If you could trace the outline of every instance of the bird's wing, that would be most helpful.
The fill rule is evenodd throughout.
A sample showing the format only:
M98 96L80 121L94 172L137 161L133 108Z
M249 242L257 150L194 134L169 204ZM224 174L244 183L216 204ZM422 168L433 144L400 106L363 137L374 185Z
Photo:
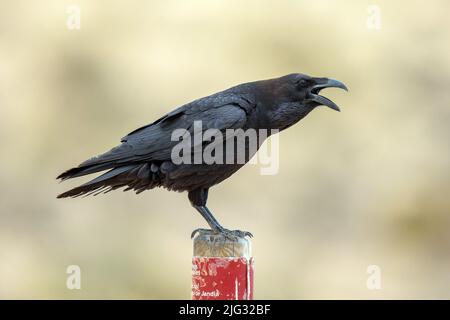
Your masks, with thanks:
M192 133L193 129L194 121L202 121L202 130L213 129L221 130L243 128L247 120L247 113L248 107L242 99L235 96L221 96L215 97L211 96L198 100L174 110L151 124L138 129L125 136L122 140L122 144L103 154L83 162L79 167L107 164L122 165L135 162L165 160L170 160L171 150L180 141L172 141L172 132L177 129L185 129Z
M213 109L217 109L226 105L233 105L242 109L249 113L252 107L251 98L244 94L240 94L221 92L202 98L201 98L180 107L168 113L152 123L141 127L131 132L120 140L123 142L127 141L129 138L133 138L147 134L146 130L157 125L165 126L167 124L171 124L179 117L192 115L201 116L203 112Z

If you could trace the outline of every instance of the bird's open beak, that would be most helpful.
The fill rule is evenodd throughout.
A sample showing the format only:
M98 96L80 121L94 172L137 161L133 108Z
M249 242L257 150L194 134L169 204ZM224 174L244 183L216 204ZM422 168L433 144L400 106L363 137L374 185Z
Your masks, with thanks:
M339 107L335 103L329 99L319 94L320 90L325 88L334 87L343 89L347 91L349 90L343 83L339 81L334 79L322 78L316 78L317 84L313 86L309 92L308 97L310 101L314 101L320 105L324 105L329 107L337 111L340 111Z

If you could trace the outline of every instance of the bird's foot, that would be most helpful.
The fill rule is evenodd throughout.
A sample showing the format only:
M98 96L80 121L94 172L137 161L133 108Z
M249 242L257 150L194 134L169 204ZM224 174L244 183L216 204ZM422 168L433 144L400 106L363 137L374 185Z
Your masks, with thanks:
M213 229L206 229L198 228L200 229L195 229L191 234L191 238L194 238L197 233L203 233L209 235L221 235L225 238L232 241L236 241L238 238L253 237L252 233L248 232L249 231L234 230L224 229L226 228L217 229L211 230Z
M227 239L234 241L238 239L236 238L244 238L247 236L250 238L254 237L253 236L253 234L247 231L235 230L221 229L218 233L222 235Z

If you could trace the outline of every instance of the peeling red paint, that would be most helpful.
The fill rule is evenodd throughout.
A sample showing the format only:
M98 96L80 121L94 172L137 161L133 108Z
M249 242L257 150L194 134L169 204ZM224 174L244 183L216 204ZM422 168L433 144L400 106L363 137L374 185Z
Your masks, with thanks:
M248 259L244 257L237 258L221 257L193 257L192 262L192 300L253 300L253 279L254 275L253 258Z

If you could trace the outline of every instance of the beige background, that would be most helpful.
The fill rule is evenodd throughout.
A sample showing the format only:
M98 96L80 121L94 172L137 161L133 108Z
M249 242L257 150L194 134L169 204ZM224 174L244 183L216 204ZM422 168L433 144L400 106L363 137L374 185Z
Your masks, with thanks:
M450 162L449 141L450 29L448 25L449 2L335 1L84 1L1 1L0 13L0 298L190 298L191 230L206 224L188 203L186 195L155 190L139 195L117 192L93 198L56 200L54 196L86 179L58 184L54 178L62 171L116 145L123 135L184 103L242 82L300 72L344 80L351 92L328 90L327 95L342 107L341 114L325 108L317 109L298 125L280 134L280 172L274 176L260 176L258 167L248 166L210 192L209 206L224 226L252 231L256 271L255 297L280 299L339 298L450 298ZM74 263L82 267L82 290L66 289L66 267ZM382 270L382 289L373 291L366 289L367 266L375 264ZM81 30L66 29L67 7L73 2L81 7ZM368 4L377 4L381 11L381 30L367 28Z

